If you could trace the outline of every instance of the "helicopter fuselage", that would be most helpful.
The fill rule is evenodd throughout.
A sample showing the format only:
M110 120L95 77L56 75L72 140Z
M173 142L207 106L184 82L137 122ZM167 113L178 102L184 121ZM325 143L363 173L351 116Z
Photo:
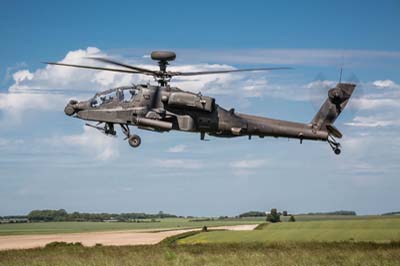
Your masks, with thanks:
M90 100L81 102L71 101L64 110L67 115L74 115L78 118L89 121L94 121L111 125L117 124L129 126L133 125L142 129L163 132L173 130L201 133L201 140L206 133L211 136L220 137L258 136L263 137L268 136L315 140L328 140L328 134L327 130L315 130L311 124L306 124L236 113L234 109L227 110L215 103L215 98L184 91L176 87L145 85L138 85L127 87L122 87L98 93Z

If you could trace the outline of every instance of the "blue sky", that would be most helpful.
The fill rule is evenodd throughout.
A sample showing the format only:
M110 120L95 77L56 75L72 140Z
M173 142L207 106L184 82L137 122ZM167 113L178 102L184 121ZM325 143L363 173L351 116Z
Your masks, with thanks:
M226 1L203 1L196 3L185 1L154 1L150 3L126 1L105 2L97 1L2 1L0 11L0 175L0 215L22 214L36 208L64 208L69 211L118 212L138 211L153 212L163 211L184 215L235 215L246 210L265 210L275 207L293 212L324 211L348 209L367 214L399 210L399 203L400 113L400 3L396 1L303 1L249 1L245 3ZM64 116L63 109L69 98L86 99L97 91L120 85L147 82L149 78L43 66L42 61L61 61L73 63L87 63L83 57L90 55L109 56L130 63L151 67L152 61L146 56L155 49L171 49L177 52L178 57L171 67L179 70L263 66L291 66L296 70L234 75L216 75L192 79L175 79L174 85L186 90L199 91L216 98L218 103L227 108L235 107L237 111L309 123L325 96L320 92L338 81L340 65L344 66L344 79L358 82L358 94L337 122L337 126L344 134L342 156L335 156L326 143L306 142L301 145L296 141L284 139L214 139L201 143L198 135L175 132L161 134L136 130L142 138L142 146L135 151L121 138L109 138L83 126L85 122Z

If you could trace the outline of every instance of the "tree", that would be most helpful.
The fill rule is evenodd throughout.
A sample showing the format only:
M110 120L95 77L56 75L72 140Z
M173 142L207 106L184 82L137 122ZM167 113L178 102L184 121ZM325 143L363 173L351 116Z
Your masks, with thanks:
M296 221L294 216L292 215L291 215L288 221L289 222L295 222Z
M280 222L280 214L278 213L276 208L273 208L267 216L266 221L273 223Z

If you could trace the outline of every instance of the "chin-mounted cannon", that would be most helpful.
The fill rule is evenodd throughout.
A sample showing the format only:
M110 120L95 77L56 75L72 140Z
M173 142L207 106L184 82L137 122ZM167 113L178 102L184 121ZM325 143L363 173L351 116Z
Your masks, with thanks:
M76 100L70 100L64 109L64 111L66 115L71 116L78 112L79 111L86 109L88 107L88 103L86 102L79 102Z

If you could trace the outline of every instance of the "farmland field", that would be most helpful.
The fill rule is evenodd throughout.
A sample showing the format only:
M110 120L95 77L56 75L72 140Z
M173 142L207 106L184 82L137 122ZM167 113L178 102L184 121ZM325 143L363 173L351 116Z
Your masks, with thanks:
M263 222L264 218L251 218L219 220L201 221L190 221L190 219L178 218L165 218L163 219L157 219L158 222L142 221L138 223L136 222L53 222L31 223L9 224L0 224L0 235L13 235L36 234L76 233L87 232L108 231L131 230L145 230L172 229L195 228L205 226L221 226L230 225L251 224L255 224Z
M365 243L297 243L277 244L244 243L240 244L210 244L167 246L160 245L108 247L98 246L94 247L70 246L57 246L25 250L0 251L0 266L15 266L30 265L53 266L85 265L108 266L122 265L127 266L152 265L201 266L216 265L220 266L251 265L265 265L278 266L287 265L291 266L304 265L310 266L319 265L338 265L351 266L361 265L365 266L374 265L399 265L400 259L400 243L383 244Z
M346 218L329 220L320 217L313 221L305 220L292 223L286 222L275 224L267 224L259 230L247 231L213 231L195 234L191 234L187 237L175 236L171 239L181 239L176 242L168 240L156 245L118 246L101 246L85 247L79 244L55 244L42 248L0 251L0 266L39 265L45 266L56 265L64 266L75 265L96 265L100 266L123 265L178 265L223 265L233 266L238 265L296 265L342 265L346 266L367 265L400 265L400 218L388 217L380 218L374 217L351 219ZM30 233L66 232L66 230L77 232L111 230L170 228L178 228L215 225L260 223L263 219L244 219L190 222L186 219L164 219L157 223L48 223L9 225L11 230L18 230L20 225ZM21 234L17 231L12 231Z
M268 224L261 230L257 230L245 232L238 232L218 231L201 233L178 241L182 244L207 243L231 243L254 242L296 242L313 241L324 242L347 241L366 241L381 242L400 241L400 218L386 218L384 219L368 219L340 220L308 221L291 223L287 222L283 223Z

